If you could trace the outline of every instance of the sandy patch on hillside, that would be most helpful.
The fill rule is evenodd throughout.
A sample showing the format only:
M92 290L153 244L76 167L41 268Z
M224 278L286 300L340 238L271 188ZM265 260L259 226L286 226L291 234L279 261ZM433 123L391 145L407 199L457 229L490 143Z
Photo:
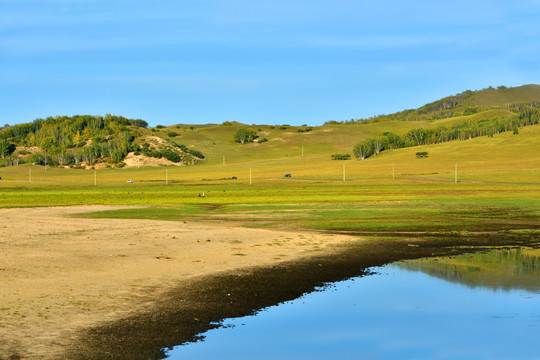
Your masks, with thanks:
M67 216L72 213L105 210L113 207L95 206L80 207L0 209L0 359L15 355L35 359L58 359L77 331L122 317L150 306L158 296L188 280L238 268L267 265L330 251L333 245L358 240L349 236L239 228L217 225L164 221L94 219L80 219Z
M123 161L128 167L143 167L154 166L169 165L178 166L182 166L186 165L182 163L176 163L166 159L167 158L162 158L158 159L158 158L149 157L142 155L135 155L134 152L129 152Z

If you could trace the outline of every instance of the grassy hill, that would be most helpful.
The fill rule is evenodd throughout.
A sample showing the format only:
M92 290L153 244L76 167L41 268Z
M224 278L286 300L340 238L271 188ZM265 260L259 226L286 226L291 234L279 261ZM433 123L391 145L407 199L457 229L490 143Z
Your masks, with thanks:
M498 89L490 88L476 92L460 104L459 107L464 109L469 106L499 107L511 104L526 103L531 103L540 101L540 85L531 84L519 87L507 88L503 87Z
M429 104L415 112L425 112L421 119L414 121L402 121L400 112L381 121L363 121L351 123L334 123L316 127L298 126L247 125L234 122L223 124L157 126L153 128L132 125L129 119L120 118L125 124L111 124L87 139L79 137L74 150L81 151L92 144L97 137L101 137L103 152L111 140L117 141L127 134L133 135L125 148L126 158L118 163L123 166L121 177L115 171L101 172L101 181L122 183L127 178L143 181L163 181L164 170L160 167L146 169L146 165L171 165L171 162L151 162L143 148L144 143L154 144L149 150L172 148L181 153L196 150L200 155L197 166L169 168L168 175L172 181L214 181L236 177L241 181L247 181L251 167L253 179L281 180L285 173L293 174L292 180L342 180L345 163L347 181L371 179L418 178L452 181L457 162L461 180L480 181L501 181L538 182L540 143L540 125L530 125L538 122L539 108L534 106L534 102L540 102L540 85L528 85L517 88L486 89L466 95L463 101L455 105L455 109L476 106L485 106L471 114L438 119L436 110L429 114L425 109L435 107ZM508 121L525 121L530 126L520 127L515 136L512 127L491 134L470 139L463 134L462 141L457 140L438 143L428 141L420 145L384 151L365 160L333 161L331 154L351 154L354 146L364 140L380 137L387 131L406 139L409 131L421 129L435 133L444 129L451 132L463 126L478 130L483 126L506 126ZM28 179L28 167L32 168L37 179L39 173L59 183L72 181L92 184L94 179L87 171L65 173L62 169L36 167L19 165L18 167L0 167L0 175L5 179ZM234 141L234 134L239 128L254 129L258 137L255 141L243 145ZM21 139L3 137L4 141L17 145L12 155L21 154ZM415 154L422 151L428 152L427 158L417 159ZM111 165L110 159L96 158L96 162L103 161ZM86 130L77 132L73 127L72 134L85 134ZM0 139L7 132L9 128L0 131ZM33 136L29 131L25 136L26 141ZM67 136L65 142L73 141ZM69 123L72 119L62 118Z

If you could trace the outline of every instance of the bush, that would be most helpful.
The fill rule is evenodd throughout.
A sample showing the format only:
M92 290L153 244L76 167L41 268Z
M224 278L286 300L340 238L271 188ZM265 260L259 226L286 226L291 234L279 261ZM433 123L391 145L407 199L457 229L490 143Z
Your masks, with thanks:
M332 160L349 160L351 159L351 155L349 154L332 154L331 156Z
M261 143L266 142L269 140L266 138L261 138L263 139L259 139L258 143Z
M176 132L169 132L168 135L170 137L177 137L179 134Z
M200 151L196 150L189 150L189 154L190 153L194 156L201 159L204 159L205 157Z
M428 152L422 151L424 152L417 152L416 155L417 158L421 158L428 157Z
M165 128L165 126L161 125L157 125L156 128L159 129Z
M169 149L168 149L161 151L162 156L166 158L168 160L174 162L180 162L182 159L180 155L176 152L173 151Z
M130 125L139 127L146 128L148 127L148 123L146 121L139 119L135 119L131 120L128 120L128 122Z

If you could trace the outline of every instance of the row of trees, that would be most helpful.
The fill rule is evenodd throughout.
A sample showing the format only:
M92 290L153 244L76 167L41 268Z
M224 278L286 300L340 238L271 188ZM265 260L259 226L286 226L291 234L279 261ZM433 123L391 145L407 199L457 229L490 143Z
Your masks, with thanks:
M518 115L502 118L486 119L473 123L465 122L449 127L442 126L435 128L418 128L410 130L404 138L389 132L384 133L383 136L367 139L354 146L353 151L354 156L361 160L378 154L382 151L389 149L394 149L406 147L439 143L455 140L463 140L470 139L481 136L492 136L504 132L511 131L515 134L519 134L519 128L526 126L538 124L540 117L540 108L535 108L528 106L523 106Z

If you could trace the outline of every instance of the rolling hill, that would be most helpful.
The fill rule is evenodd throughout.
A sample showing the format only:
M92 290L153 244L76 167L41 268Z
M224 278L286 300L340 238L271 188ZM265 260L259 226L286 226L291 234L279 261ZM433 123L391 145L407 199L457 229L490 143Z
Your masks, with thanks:
M194 178L215 178L235 176L234 167L257 166L264 167L269 176L278 176L283 172L295 172L307 177L335 176L335 168L342 165L330 159L332 154L353 154L353 147L362 142L380 138L389 133L403 141L403 146L389 146L379 154L361 162L347 162L350 166L388 175L388 159L395 163L413 159L417 151L428 151L430 156L422 161L424 165L436 161L431 165L437 169L443 164L446 172L456 160L470 162L481 155L502 164L501 169L509 169L517 160L515 154L527 153L527 159L522 159L524 169L534 169L539 158L532 150L540 150L538 124L540 110L540 85L527 85L515 88L490 88L478 91L467 91L426 105L420 108L369 119L341 123L331 122L319 127L279 125L249 125L233 122L220 124L159 126L148 128L145 121L114 116L81 116L38 119L32 123L17 125L0 130L0 166L29 163L55 165L80 168L121 167L136 167L154 165L195 165L196 170L182 170L186 173L193 173ZM258 138L243 145L234 141L235 131L251 128ZM419 140L410 134L420 130L426 135ZM92 158L85 157L91 148L95 152ZM429 173L418 170L413 170L404 173ZM430 172L441 173L442 168Z

